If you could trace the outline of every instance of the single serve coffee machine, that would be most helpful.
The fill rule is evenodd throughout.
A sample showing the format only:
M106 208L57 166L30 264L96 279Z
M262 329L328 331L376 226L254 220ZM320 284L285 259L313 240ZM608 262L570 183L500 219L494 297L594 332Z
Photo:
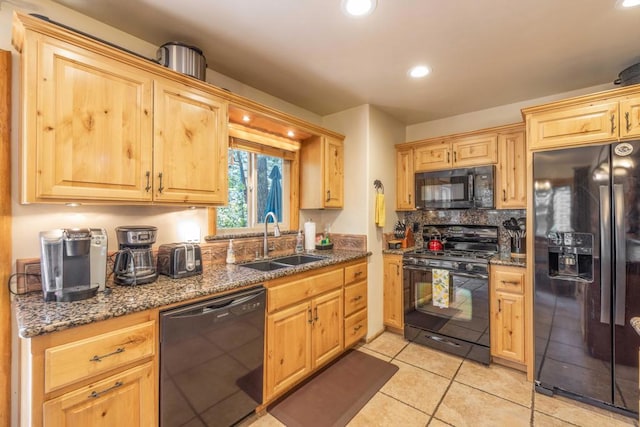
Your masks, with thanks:
M41 254L41 280L45 301L56 301L61 302L81 300L92 297L100 290L104 290L106 278L107 234L104 229L94 228L71 228L67 229L58 229L40 232Z

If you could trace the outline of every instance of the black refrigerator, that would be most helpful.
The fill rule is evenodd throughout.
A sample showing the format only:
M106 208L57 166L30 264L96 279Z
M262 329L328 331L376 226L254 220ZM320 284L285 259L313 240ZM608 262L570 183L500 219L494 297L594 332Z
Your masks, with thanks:
M533 153L534 229L526 234L535 238L534 311L535 357L535 390L549 395L556 393L625 413L638 413L638 357L640 338L630 324L630 319L640 314L640 140Z

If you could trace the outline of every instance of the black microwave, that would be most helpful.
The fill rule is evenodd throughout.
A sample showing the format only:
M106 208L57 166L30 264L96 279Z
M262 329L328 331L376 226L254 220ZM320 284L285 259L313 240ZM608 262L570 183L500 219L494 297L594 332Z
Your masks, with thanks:
M480 167L417 173L415 175L415 190L416 208L428 210L437 209L490 209L494 208L494 181L495 169L493 165Z

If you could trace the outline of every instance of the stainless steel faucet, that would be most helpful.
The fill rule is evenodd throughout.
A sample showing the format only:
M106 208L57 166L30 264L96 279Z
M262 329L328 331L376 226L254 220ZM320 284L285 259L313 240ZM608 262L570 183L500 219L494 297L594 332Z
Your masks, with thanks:
M268 257L268 251L267 232L267 228L268 224L267 219L271 216L274 222L274 237L278 237L281 235L278 224L276 215L271 211L266 214L264 219L265 227L264 231L263 250L263 257L266 258Z

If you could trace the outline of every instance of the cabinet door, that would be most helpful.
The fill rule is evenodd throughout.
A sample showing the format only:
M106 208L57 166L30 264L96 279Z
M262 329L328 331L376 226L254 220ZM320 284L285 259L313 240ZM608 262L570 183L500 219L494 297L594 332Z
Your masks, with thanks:
M29 119L25 121L25 132L23 136L22 159L26 168L22 173L23 187L23 201L69 200L134 201L149 201L153 195L147 189L146 173L151 172L152 154L152 78L143 71L91 53L63 42L45 37L38 45L35 80L30 81L31 74L26 74L24 105Z
M526 153L525 136L524 131L510 134L500 135L498 139L499 150L499 162L497 170L496 209L507 209L511 208L526 209Z
M415 184L413 161L413 149L403 149L397 151L396 156L396 210L415 210L414 188Z
M620 101L620 137L635 137L640 136L640 97L636 97L628 99Z
M313 320L310 302L305 302L267 316L267 326L266 375L266 392L265 401L290 387L309 373L312 367L311 354L311 324Z
M205 92L166 80L158 80L155 85L154 100L154 128L155 132L154 145L154 201L171 202L216 204L227 203L227 148L228 144L226 127L227 113L227 103Z
M462 167L493 164L497 162L497 134L489 134L465 138L456 140L452 142L453 163L453 167Z
M493 302L493 306L494 310L491 334L491 351L492 355L512 360L517 362L524 363L524 305L523 296L504 292L497 291L494 295Z
M313 306L312 348L312 356L314 368L322 365L331 360L341 353L343 348L343 307L342 290L337 290L313 299Z
M403 303L402 299L403 295L402 258L402 256L396 255L383 255L384 261L383 296L383 323L388 326L398 329L403 329Z
M452 164L452 157L450 151L450 142L443 140L440 141L432 142L415 147L414 152L414 167L416 172L423 171L428 171L446 169L450 168Z
M43 413L43 423L44 427L75 426L109 427L116 426L157 426L157 407L153 364L149 362L90 385L65 394L57 398L44 402L42 407Z
M324 196L325 198L324 207L329 208L342 208L344 203L344 162L343 145L341 141L333 138L324 137Z
M533 115L527 116L527 127L530 149L561 148L593 142L612 141L618 138L618 101L603 101L597 103L574 106Z

